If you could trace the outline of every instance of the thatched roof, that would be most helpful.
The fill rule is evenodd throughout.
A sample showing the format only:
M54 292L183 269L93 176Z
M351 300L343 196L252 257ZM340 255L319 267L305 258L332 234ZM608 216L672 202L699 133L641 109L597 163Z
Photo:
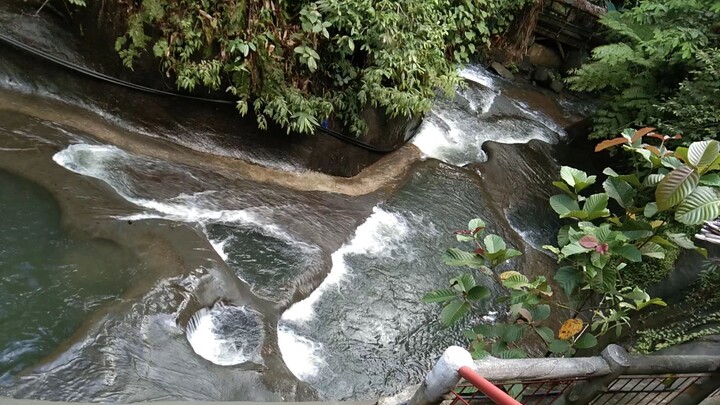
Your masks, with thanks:
M718 245L720 245L720 218L713 221L709 221L705 223L699 234L695 235L696 238L702 240Z

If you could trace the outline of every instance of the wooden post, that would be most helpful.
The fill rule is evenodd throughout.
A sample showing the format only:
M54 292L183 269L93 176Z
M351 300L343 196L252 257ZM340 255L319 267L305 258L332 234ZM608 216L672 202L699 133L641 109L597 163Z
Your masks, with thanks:
M602 351L601 356L606 362L610 369L610 373L603 376L593 378L573 384L556 402L558 405L583 405L588 404L600 393L606 391L609 386L630 366L631 362L628 353L621 347L617 345L611 344Z

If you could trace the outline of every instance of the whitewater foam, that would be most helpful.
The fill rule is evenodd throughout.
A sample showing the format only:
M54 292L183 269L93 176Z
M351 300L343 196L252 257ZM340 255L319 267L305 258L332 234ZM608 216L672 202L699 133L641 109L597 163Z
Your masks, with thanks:
M325 364L321 356L322 350L322 344L314 342L297 334L291 329L282 324L278 326L278 343L283 360L290 371L299 379L305 381L317 375L321 369Z
M197 312L189 321L186 331L187 338L194 351L199 355L207 360L219 365L226 366L235 365L251 361L259 364L262 360L260 353L264 338L260 314L245 307L228 306L218 303L212 309L204 308Z
M348 270L346 262L346 256L363 254L375 256L390 254L393 245L397 244L410 230L410 226L400 214L388 212L376 206L368 219L357 228L351 241L345 244L331 255L332 263L331 270L323 282L305 299L296 303L283 313L282 320L288 322L303 323L314 317L314 311L313 307L327 289L337 286L347 276Z
M267 219L268 215L264 215L261 211L269 208L263 207L255 207L244 209L218 209L212 197L216 191L210 190L189 194L181 194L169 199L161 201L136 195L131 180L125 177L122 169L112 166L113 161L131 161L138 158L117 147L108 145L73 144L53 156L53 160L61 166L76 173L103 181L125 200L149 211L116 218L124 220L164 219L179 222L207 224L212 223L229 223L251 225L265 235L286 240L291 240L287 233L281 227Z

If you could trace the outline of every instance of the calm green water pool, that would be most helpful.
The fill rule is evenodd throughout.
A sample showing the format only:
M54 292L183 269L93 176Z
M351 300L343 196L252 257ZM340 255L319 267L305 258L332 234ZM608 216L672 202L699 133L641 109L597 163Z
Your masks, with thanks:
M74 333L86 318L104 304L116 299L131 283L139 267L131 254L110 241L71 238L60 226L61 214L59 206L51 194L34 183L0 170L0 383L10 383L20 371L40 361Z

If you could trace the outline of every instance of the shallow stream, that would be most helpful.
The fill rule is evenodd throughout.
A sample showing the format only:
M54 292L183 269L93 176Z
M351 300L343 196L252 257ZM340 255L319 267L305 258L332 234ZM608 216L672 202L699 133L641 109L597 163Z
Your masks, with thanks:
M566 154L564 127L578 119L583 107L498 78L479 66L462 71L468 84L453 101L440 101L426 119L413 143L378 163L392 168L394 156L423 156L396 160L398 176L362 174L346 180L307 172L292 156L254 142L245 146L242 127L232 134L210 121L196 122L191 113L172 119L188 103L168 101L99 83L45 64L9 49L0 48L0 204L3 214L0 249L0 395L57 400L122 402L167 399L256 400L371 399L419 381L445 346L464 343L459 328L445 331L438 323L438 307L418 303L424 292L440 287L461 270L442 265L442 250L456 244L452 232L477 215L487 219L489 229L525 253L516 266L541 275L553 262L536 248L550 240L557 225L546 203L560 161ZM20 36L42 22L17 19L9 30ZM198 115L221 121L227 112L194 105ZM504 307L490 300L483 318L488 321L503 315ZM82 62L69 41L56 52ZM499 287L489 278L482 280L499 296Z

